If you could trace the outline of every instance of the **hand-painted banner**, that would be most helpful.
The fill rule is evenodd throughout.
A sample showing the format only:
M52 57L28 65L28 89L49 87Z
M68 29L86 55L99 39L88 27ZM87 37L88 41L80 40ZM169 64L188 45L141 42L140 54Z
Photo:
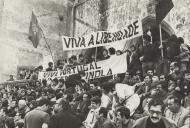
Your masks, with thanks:
M95 47L104 46L108 45L112 43L119 43L122 41L124 41L129 40L142 35L143 33L142 28L142 24L141 20L136 20L130 24L125 28L121 30L114 32L101 31L93 33L92 34L81 37L76 37L78 38L63 36L62 37L63 50L75 50L91 48Z
M119 56L111 56L109 59L97 62L94 62L89 64L81 65L70 67L68 67L62 70L58 71L40 72L38 76L38 79L46 79L61 78L65 79L69 76L73 74L77 74L80 71L85 71L85 78L86 80L91 79L93 79L108 76L120 73L124 73L127 69L126 53Z

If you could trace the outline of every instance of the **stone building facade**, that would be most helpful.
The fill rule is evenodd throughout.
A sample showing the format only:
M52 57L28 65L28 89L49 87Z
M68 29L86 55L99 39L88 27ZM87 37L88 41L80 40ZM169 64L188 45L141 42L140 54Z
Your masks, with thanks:
M55 61L62 58L67 57L82 52L87 52L85 50L65 52L62 48L60 37L61 35L70 36L83 36L92 32L99 31L113 31L121 29L130 22L135 19L141 19L143 23L143 30L146 34L150 26L156 30L157 26L155 24L155 6L156 0L0 0L0 74L0 80L7 80L10 73L16 76L18 68L23 66L24 67L37 66L41 64L46 66L49 61L52 61L49 51L43 38L41 40L37 49L33 48L31 41L28 38L28 32L32 9L38 18L41 28L42 28L53 53L53 57ZM184 37L185 43L190 44L190 0L173 0L174 7L167 16L162 23L163 35L170 36L168 35L174 34ZM120 45L116 45L115 47L122 48L126 42ZM133 40L130 42L137 41L138 40ZM157 31L153 31L155 34Z

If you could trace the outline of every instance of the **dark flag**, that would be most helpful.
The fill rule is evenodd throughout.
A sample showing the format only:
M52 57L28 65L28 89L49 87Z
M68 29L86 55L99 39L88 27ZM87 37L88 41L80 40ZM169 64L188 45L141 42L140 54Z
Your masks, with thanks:
M31 22L30 20L29 34L29 39L32 41L34 48L38 48L37 47L42 36L41 29L38 23L38 22L37 18L33 12L32 10Z
M156 8L155 12L156 10L156 21L159 25L162 21L166 16L169 12L174 6L172 2L172 0L157 0Z

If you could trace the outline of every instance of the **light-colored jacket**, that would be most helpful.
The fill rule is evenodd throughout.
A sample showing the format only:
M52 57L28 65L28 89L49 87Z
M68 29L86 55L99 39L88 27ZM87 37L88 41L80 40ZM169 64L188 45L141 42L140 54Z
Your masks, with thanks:
M166 118L169 118L173 120L174 122L175 120L176 125L181 128L181 127L186 126L188 127L186 128L189 128L190 126L190 110L187 109L183 107L179 107L181 108L179 109L178 113L174 113L172 112L168 109L166 109L165 114Z

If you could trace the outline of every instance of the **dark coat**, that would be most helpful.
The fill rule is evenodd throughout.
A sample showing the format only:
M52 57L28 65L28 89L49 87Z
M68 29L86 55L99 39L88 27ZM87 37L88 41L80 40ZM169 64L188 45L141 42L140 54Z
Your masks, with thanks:
M128 68L128 72L129 70L130 74L135 75L136 71L140 69L141 69L142 65L141 67L141 61L140 63L139 57L137 53L135 53L132 55L132 59L130 63L129 61ZM130 57L129 56L129 58L130 58Z
M49 123L48 128L80 128L81 124L82 124L81 120L71 113L72 112L66 111L62 111L54 115L50 118L50 122Z

